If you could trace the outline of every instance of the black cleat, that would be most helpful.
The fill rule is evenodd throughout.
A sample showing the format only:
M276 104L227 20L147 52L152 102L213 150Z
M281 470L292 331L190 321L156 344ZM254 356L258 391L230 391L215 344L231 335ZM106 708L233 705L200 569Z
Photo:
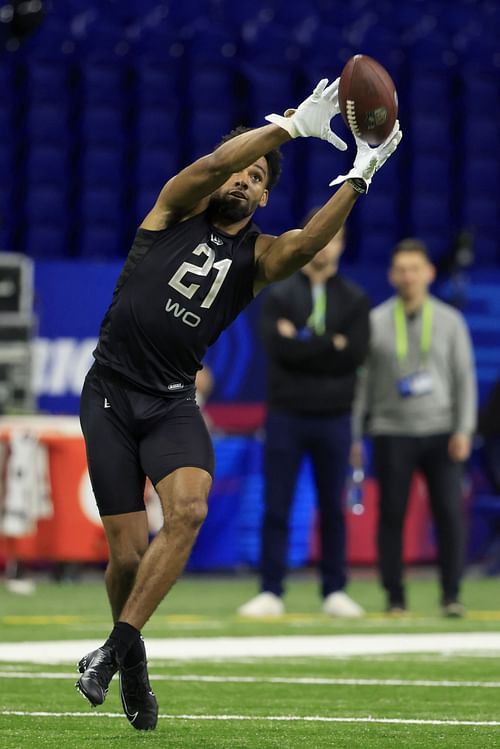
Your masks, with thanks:
M114 648L103 644L103 646L89 653L82 658L78 665L78 670L82 675L77 682L75 686L80 692L90 703L94 707L103 703L107 694L109 685L113 676L119 667Z
M120 694L124 712L131 725L138 730L152 730L156 727L158 716L158 704L149 682L146 659L131 668L120 668Z

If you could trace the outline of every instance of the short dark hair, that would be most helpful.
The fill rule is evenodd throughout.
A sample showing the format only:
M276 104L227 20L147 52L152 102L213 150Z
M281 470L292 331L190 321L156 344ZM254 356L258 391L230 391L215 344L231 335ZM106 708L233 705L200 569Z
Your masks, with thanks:
M283 156L279 148L276 148L263 155L266 159L268 167L268 179L266 187L270 192L273 189L279 180L281 172L281 165ZM241 125L233 129L228 134L224 135L216 146L217 148L239 135L250 131L252 128Z
M393 261L396 256L404 252L413 252L422 255L427 261L432 262L428 249L424 242L416 238L409 237L402 240L396 244L391 254L391 261Z

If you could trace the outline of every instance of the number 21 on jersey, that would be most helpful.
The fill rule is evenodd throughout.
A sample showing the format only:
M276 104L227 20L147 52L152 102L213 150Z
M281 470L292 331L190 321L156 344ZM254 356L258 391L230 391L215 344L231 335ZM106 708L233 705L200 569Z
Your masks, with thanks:
M213 249L205 243L201 243L194 249L192 254L200 256L206 255L206 259L202 266L196 265L186 261L181 264L168 283L173 288L182 295L190 300L200 287L200 284L194 283L185 283L183 279L185 275L189 273L196 276L206 277L213 268L218 272L208 292L200 305L201 308L209 309L212 305L226 277L232 263L232 259L226 258L221 260L215 261L215 253Z

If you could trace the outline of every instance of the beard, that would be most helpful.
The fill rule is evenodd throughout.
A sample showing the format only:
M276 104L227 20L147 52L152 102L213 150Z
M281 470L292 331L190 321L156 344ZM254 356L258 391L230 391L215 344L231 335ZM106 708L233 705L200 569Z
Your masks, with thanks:
M209 216L213 220L220 220L226 223L235 223L252 215L252 211L251 207L247 201L243 201L229 195L222 195L218 192L211 196L208 207Z

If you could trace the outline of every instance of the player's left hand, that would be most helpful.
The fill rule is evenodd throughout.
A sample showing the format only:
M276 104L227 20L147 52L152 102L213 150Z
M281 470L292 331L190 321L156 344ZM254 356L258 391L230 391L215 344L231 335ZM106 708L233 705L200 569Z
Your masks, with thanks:
M330 187L350 179L360 179L364 181L367 192L373 176L383 165L396 149L402 138L402 132L397 119L394 127L390 134L384 142L376 147L371 147L365 142L358 137L354 135L357 147L357 152L353 166L348 174L339 176L330 183Z
M449 456L453 462L464 462L469 458L471 450L471 439L469 435L464 433L457 433L452 434L449 440L448 447Z
M320 80L311 95L301 103L297 109L288 109L284 115L272 114L265 116L266 120L281 127L287 131L292 138L301 137L317 137L326 141L342 151L347 149L347 144L330 129L330 120L340 112L338 96L339 77L328 86L328 79Z

